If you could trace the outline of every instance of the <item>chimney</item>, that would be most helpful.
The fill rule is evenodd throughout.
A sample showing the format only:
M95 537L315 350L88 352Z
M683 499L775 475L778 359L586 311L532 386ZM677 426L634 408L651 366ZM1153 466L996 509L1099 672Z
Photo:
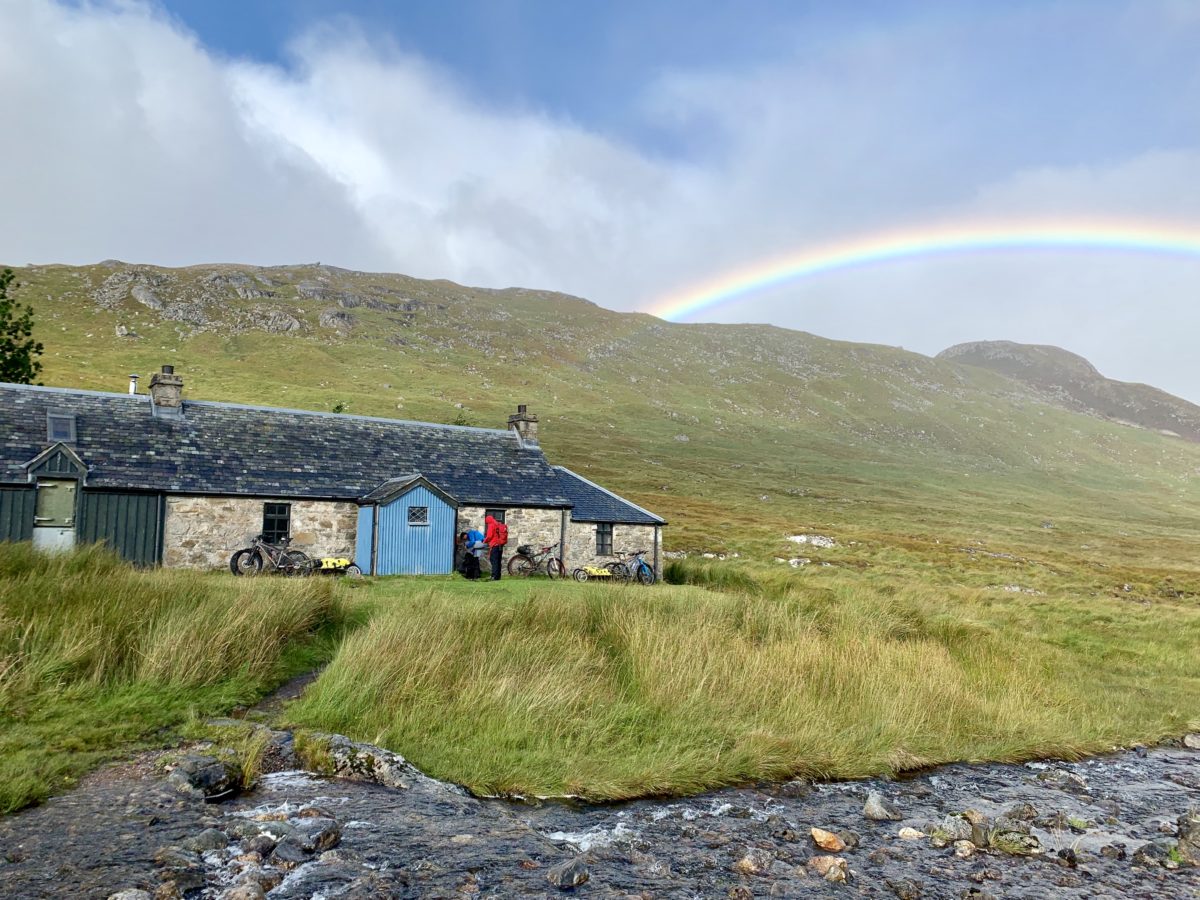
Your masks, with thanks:
M182 391L183 381L181 377L174 374L174 367L170 365L164 365L161 372L153 374L150 381L150 396L155 415L180 415L182 411Z
M536 446L538 445L538 417L527 412L526 404L519 404L515 415L508 416L508 427L516 431L522 444Z
M130 374L128 392L131 396L137 393L137 383L140 376L137 374Z

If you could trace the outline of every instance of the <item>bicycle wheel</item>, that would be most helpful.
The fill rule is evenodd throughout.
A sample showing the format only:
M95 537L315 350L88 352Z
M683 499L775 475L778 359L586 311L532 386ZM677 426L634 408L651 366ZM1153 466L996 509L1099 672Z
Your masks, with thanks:
M294 550L288 550L282 556L279 568L282 574L291 577L304 577L312 574L314 567L314 561L303 552Z
M630 580L630 573L628 568L623 562L617 561L607 563L605 567L612 573L612 579L615 583L616 581L625 582Z
M528 557L518 554L510 558L507 565L507 571L510 576L519 576L526 577L532 574L537 568L536 564Z
M586 582L589 577L588 573L582 568L576 568L572 573L572 577L578 582Z
M567 574L565 567L561 559L552 556L547 562L547 576L551 579L565 578Z
M652 568L644 562L638 568L638 579L642 585L649 586L654 584L656 580L655 574Z
M235 552L230 559L230 568L232 573L237 576L246 575L256 575L261 572L263 564L262 559L256 549L248 548Z

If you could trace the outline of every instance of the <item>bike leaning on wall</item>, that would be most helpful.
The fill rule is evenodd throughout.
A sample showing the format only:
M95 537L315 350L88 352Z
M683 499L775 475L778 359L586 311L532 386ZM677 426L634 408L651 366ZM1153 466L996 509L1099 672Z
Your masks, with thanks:
M264 572L277 573L292 577L312 575L317 564L311 557L301 551L288 548L289 539L285 537L277 543L268 543L261 534L252 539L251 546L234 552L230 560L230 569L234 575L258 575Z
M653 585L657 579L653 568L644 558L649 551L641 550L633 553L624 559L606 564L606 568L612 572L613 581L636 581L647 586Z

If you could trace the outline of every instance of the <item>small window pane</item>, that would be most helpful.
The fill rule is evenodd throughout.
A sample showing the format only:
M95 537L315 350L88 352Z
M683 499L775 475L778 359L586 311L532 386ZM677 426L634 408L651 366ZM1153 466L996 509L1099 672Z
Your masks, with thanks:
M265 503L264 507L263 526L262 532L264 540L270 543L277 543L290 535L290 504L284 503Z
M407 510L407 520L409 525L429 525L429 508L426 506L410 506Z
M613 524L598 524L596 528L596 552L598 556L613 555Z
M485 517L489 515L493 517L498 522L505 522L505 509L485 509Z

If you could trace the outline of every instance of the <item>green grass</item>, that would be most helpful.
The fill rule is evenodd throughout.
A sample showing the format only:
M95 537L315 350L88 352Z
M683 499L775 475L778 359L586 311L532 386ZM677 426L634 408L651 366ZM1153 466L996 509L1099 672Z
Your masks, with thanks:
M343 642L323 676L287 714L295 723L371 741L402 753L431 774L485 793L575 795L598 799L695 792L723 785L796 776L852 778L959 760L1020 760L1044 756L1075 757L1133 741L1154 741L1200 724L1200 677L1193 654L1200 643L1200 606L1193 600L1162 600L1143 608L1119 599L1004 597L966 588L916 587L901 580L831 571L799 574L729 564L743 571L735 586L718 591L689 586L650 589L508 581L496 587L399 579L374 586L375 618Z
M333 586L322 580L245 580L175 571L138 572L96 546L60 557L35 553L28 544L0 544L0 812L9 812L69 786L94 765L137 747L168 745L189 717L217 714L258 699L282 680L328 656L344 614Z

